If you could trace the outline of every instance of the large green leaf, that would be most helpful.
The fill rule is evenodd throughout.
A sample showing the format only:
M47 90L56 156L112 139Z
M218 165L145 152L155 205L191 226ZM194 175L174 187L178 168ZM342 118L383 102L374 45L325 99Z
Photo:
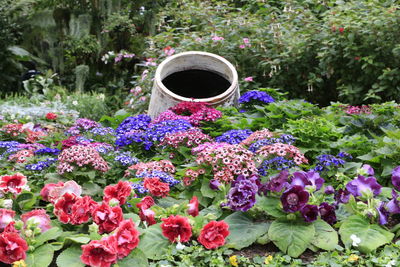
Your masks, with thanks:
M46 241L53 240L57 239L62 233L62 231L60 228L56 227L52 227L47 231L43 233L42 233L35 238L35 247L38 247L45 243Z
M146 256L140 249L136 248L126 257L119 261L113 266L116 267L145 267L149 266L148 260Z
M336 231L326 222L322 220L318 220L313 222L313 224L315 228L315 236L312 242L313 245L319 248L326 250L334 250L338 243L338 235Z
M57 261L56 262L58 267L83 267L86 265L81 262L80 257L82 254L82 249L78 246L71 246L65 250L57 257Z
M159 224L156 224L149 227L144 231L144 235L141 237L140 242L138 248L145 253L146 257L153 260L158 260L163 258L166 250L170 244L169 240L162 235L162 232Z
M257 239L263 235L268 232L269 223L256 223L251 220L245 213L241 212L235 212L224 219L225 222L229 224L229 231L230 233L226 241L228 247L234 248L239 250L243 248L247 247L254 243Z
M392 241L394 234L386 230L377 224L370 224L369 220L359 215L354 215L344 220L339 230L340 235L342 240L346 247L350 247L353 242L350 235L356 235L361 241L356 248L360 251L364 253L369 253L379 247L383 245Z
M285 253L292 257L297 257L303 253L307 248L311 242L314 238L315 232L315 228L313 224L307 223L303 221L297 220L288 220L282 218L274 221L269 228L268 233L269 237L278 248Z
M277 218L286 216L286 214L282 209L280 205L281 202L279 198L273 197L266 197L258 196L257 194L256 199L257 199L256 206L263 210L264 211L269 215Z
M32 267L45 267L49 266L53 259L54 251L52 246L48 244L43 245L37 248L32 252L28 252L27 255L25 262L26 261L27 266Z
M202 196L210 198L214 198L217 193L217 192L211 189L209 185L210 181L207 179L203 179L200 191L201 191Z

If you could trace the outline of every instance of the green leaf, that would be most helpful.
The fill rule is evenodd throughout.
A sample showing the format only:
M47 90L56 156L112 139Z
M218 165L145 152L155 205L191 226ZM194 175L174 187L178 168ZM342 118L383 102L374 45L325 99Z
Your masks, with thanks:
M278 219L273 222L272 223L269 229L268 234L270 238L277 247L283 252L287 254L292 257L297 257L301 255L307 248L311 243L314 237L315 233L315 228L313 224L310 224L300 220L288 220L281 218L283 219Z
M132 213L127 213L123 215L123 216L125 220L129 219L133 219L131 220L137 225L139 225L140 221L141 221L139 215Z
M251 220L248 215L242 212L235 212L224 219L225 222L229 224L229 229L230 233L226 241L228 247L233 248L240 250L241 249L249 246L254 243L257 239L263 235L268 232L269 223L256 223Z
M83 194L87 195L94 196L98 194L101 194L103 190L103 188L96 184L92 182L88 182L88 183L83 184L82 189L83 187Z
M77 234L75 235L66 237L64 242L68 242L66 241L69 240L73 242L74 243L82 244L86 244L91 240L89 236L90 235L82 234Z
M214 198L217 192L211 189L209 185L209 182L211 182L207 179L203 179L200 191L203 196L206 197L210 198Z
M350 247L354 241L350 237L351 235L355 235L362 240L361 241L356 248L363 253L369 253L374 250L383 245L391 242L394 236L394 234L386 230L377 224L370 224L369 220L359 215L353 215L348 218L344 221L340 227L339 232L342 240L346 247Z
M223 213L220 207L216 205L213 205L208 207L204 209L202 209L199 213L199 215L205 216L208 215L210 216L210 214L214 215L215 217L212 219L217 220L220 216L221 218L222 213Z
M62 233L62 231L60 228L56 227L52 227L47 231L43 233L42 233L35 238L35 247L39 247L40 246L46 242L50 240L54 240L59 237Z
M32 267L45 267L49 266L53 259L54 251L52 246L48 244L43 245L37 248L32 252L28 252L27 255L25 262L26 261L27 266Z
M80 247L76 246L72 246L63 251L57 258L56 262L58 267L83 267L86 265L81 262L80 257L82 254L82 250Z
M276 218L282 217L286 216L286 214L282 209L280 205L281 202L279 198L271 197L264 197L257 195L256 198L256 207L258 207L267 213L267 214Z
M113 266L124 267L145 267L149 266L148 260L146 256L140 249L136 248L126 257L119 261Z
M16 208L22 210L31 210L35 204L36 202L36 198L34 194L32 192L24 191L24 192L18 195L15 201L14 206L17 206L13 208Z
M326 250L334 250L335 248L338 244L338 235L336 231L326 222L322 220L318 220L313 222L313 224L315 228L315 234L314 239L312 242L313 245L319 248Z
M163 236L160 224L156 224L147 228L144 232L143 237L141 237L140 242L138 248L144 252L147 258L154 260L159 260L165 258L165 250L169 247L170 243L168 239Z

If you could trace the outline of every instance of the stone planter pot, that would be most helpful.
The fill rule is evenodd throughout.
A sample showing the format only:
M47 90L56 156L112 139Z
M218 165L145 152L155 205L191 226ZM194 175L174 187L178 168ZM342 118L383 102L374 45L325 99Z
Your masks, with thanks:
M228 105L236 105L240 96L237 71L232 64L222 57L211 53L195 51L190 51L177 54L166 59L159 65L156 71L148 112L149 115L153 118L164 111L182 101L208 102L211 106Z

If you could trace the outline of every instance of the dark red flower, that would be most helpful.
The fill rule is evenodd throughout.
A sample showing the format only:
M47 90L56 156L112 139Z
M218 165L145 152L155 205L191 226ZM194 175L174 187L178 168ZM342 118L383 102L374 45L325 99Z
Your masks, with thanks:
M52 120L56 120L58 117L58 115L54 113L48 112L50 113L47 113L45 117L47 118L45 119Z
M138 203L136 205L140 210L139 215L141 220L146 222L148 226L155 224L156 224L155 218L155 212L150 209L155 203L153 198L150 196L146 196Z
M61 222L65 224L69 223L73 220L72 213L72 206L78 201L79 197L78 197L74 194L69 193L65 193L65 194L58 198L55 204L53 213L54 213Z
M340 27L339 30L340 33L342 33L346 30L342 27Z
M4 232L9 232L20 233L18 232L20 231L16 230L15 225L15 221L10 222L6 227L5 226Z
M117 261L117 241L115 236L110 236L101 240L94 240L87 244L82 246L82 254L80 258L83 263L88 265L92 267L109 267Z
M48 230L52 227L51 225L51 221L49 215L46 214L46 210L42 209L37 209L28 212L21 215L21 218L24 223L25 227L27 225L28 221L28 220L38 225L36 226L40 228L42 233L46 232Z
M148 189L151 194L158 197L164 197L168 195L170 189L168 183L161 182L161 180L157 177L153 177L155 178L146 178L145 177L143 186L147 189Z
M116 237L117 243L117 250L118 258L121 259L129 255L129 254L132 250L138 246L139 242L139 237L140 233L139 232L136 228L134 223L133 223L132 219L128 219L130 220L125 220L121 222L114 235Z
M199 207L198 209L199 203L198 198L195 196L193 196L188 205L189 207L187 211L188 214L194 217L198 216L199 212Z
M123 215L122 210L119 206L111 207L106 203L103 202L103 203L95 208L92 212L92 217L94 222L98 225L99 225L99 233L101 234L105 233L109 233L116 229L120 223L123 219Z
M332 225L337 222L335 211L335 207L325 202L322 202L319 207L319 211L321 218L322 219L331 225Z
M283 205L283 210L287 212L294 212L298 211L305 205L306 205L309 199L309 192L305 191L303 187L299 185L295 185L285 191L284 192L281 197L282 207Z
M120 181L117 183L119 184L106 186L104 190L104 194L103 201L107 203L112 199L114 199L118 200L120 205L126 204L125 203L127 198L131 193L132 189L129 182L124 181Z
M312 222L316 220L318 216L318 207L315 205L305 205L300 211L302 216L306 222Z
M185 242L189 241L192 235L192 229L188 219L184 217L177 215L176 216L172 215L170 217L166 218L162 218L163 223L161 225L162 230L162 234L172 242L178 242L176 241Z
M222 221L211 221L203 227L200 234L198 238L198 240L202 245L208 249L214 249L224 245L225 241L225 239L229 234L229 226L226 222Z
M0 233L3 232L7 225L11 222L12 222L15 215L15 211L11 210L5 209L0 208Z
M28 249L28 245L26 241L20 237L18 233L12 232L3 232L0 236L0 262L6 263L7 264L11 264L16 261L23 260L26 258L26 252Z
M92 211L97 207L98 203L93 200L90 196L85 196L80 198L72 205L71 210L71 219L70 223L74 225L77 225L88 222L91 216Z
M60 187L64 185L64 183L60 181L56 184L53 183L47 184L43 187L40 193L41 196L44 201L50 201L49 197L49 193L52 189L56 187Z
M12 175L5 175L1 177L0 178L0 190L6 193L9 192L13 194L17 194L21 193L23 189L27 186L27 177L20 173L16 173Z

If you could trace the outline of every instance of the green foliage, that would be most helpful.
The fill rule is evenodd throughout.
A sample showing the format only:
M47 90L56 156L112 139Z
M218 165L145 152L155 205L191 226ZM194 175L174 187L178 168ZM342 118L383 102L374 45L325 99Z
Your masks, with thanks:
M161 227L158 223L147 228L141 238L138 248L143 251L148 259L157 260L163 259L165 257L165 253L168 248L170 244L169 240L162 235Z

